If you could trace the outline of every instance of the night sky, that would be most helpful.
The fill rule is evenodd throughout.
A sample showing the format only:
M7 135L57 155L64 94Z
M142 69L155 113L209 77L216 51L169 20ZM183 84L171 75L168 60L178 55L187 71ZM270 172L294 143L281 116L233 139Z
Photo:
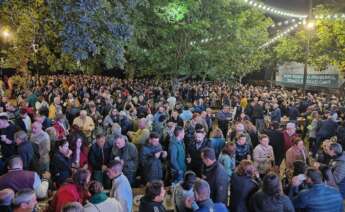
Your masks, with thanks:
M309 0L265 0L264 2L268 5L272 6L277 8L286 10L291 11L298 13L307 13L308 11Z

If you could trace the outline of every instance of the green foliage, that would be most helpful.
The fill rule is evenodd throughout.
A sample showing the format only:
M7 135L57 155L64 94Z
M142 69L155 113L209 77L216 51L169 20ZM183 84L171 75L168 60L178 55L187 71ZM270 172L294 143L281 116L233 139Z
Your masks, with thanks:
M319 70L324 70L329 65L333 65L337 67L341 70L345 70L345 25L343 20L317 20L315 29L309 32L308 30L302 27L296 33L285 38L279 41L277 45L274 47L274 51L277 55L280 62L291 61L303 62L308 61L308 64L313 65ZM332 10L320 6L315 11L316 14L332 14ZM306 49L308 32L310 35L310 54L308 58L306 58Z
M147 4L138 7L139 12L132 17L135 27L134 40L129 44L127 54L127 68L138 70L137 74L146 75L154 75L164 77L175 77L188 75L198 77L221 78L231 78L237 75L241 76L250 71L258 70L267 56L266 52L258 51L258 47L268 39L267 27L273 22L259 12L248 8L236 1L215 0L213 1L203 0L199 1L187 0L183 1L181 0L167 1L149 0Z

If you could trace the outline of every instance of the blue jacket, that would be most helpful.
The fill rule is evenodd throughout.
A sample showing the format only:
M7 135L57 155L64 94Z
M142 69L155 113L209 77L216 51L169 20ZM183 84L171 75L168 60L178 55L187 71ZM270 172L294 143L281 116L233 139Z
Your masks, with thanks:
M142 147L140 157L140 161L142 164L143 170L145 170L144 175L145 181L148 182L152 180L162 180L163 178L163 166L161 161L161 157L156 159L155 154L156 153L162 151L162 147L159 145L160 146L155 146L148 144L147 144Z
M322 139L326 139L331 137L335 135L336 135L337 126L338 128L336 121L335 123L332 119L328 119L321 122L320 127L316 134L316 136L322 138Z
M177 172L184 173L186 170L186 165L185 160L186 156L185 151L185 147L183 141L178 141L174 135L170 140L169 149L170 163L171 169Z
M271 121L280 122L281 118L281 112L280 108L276 108L273 112L272 110L270 117L271 115Z
M228 212L228 210L223 203L213 203L211 199L200 202L197 202L199 209L194 212L208 212L212 211L217 212Z
M335 189L331 187L327 186L323 184L315 184L311 188L303 190L295 197L292 198L293 205L297 209L304 209L304 211L309 212L343 212L343 201L342 197L339 192Z
M222 150L225 145L225 139L221 137L212 137L214 138L210 138L210 143L212 148L215 150L216 158L218 158L220 153L221 153Z

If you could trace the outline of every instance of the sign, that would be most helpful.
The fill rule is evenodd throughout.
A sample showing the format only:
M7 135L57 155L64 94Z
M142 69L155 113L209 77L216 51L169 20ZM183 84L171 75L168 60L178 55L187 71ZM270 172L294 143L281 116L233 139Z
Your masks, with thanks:
M334 87L334 88L338 87L338 77L340 76L333 74L311 74L307 75L307 80L306 84L310 86L330 87ZM303 84L303 74L283 74L282 78L281 83L296 84Z

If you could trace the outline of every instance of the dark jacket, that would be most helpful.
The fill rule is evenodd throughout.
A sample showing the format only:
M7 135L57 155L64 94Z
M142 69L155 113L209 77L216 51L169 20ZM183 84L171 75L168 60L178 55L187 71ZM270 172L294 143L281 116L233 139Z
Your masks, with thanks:
M335 159L334 160L331 164L332 173L334 177L335 181L339 188L339 190L342 195L343 199L345 199L345 153L343 152L342 154Z
M145 196L140 199L140 201L139 212L165 212L166 210L163 205L162 203L158 203L150 200L146 197Z
M303 190L295 197L292 198L293 205L297 209L303 209L303 211L308 212L343 212L343 203L342 198L338 191L331 187L321 184L315 184L311 188Z
M208 212L212 211L217 212L227 212L228 210L224 204L222 203L213 203L211 199L200 202L197 202L197 205L200 207L194 212Z
M294 212L295 210L293 205L290 199L285 195L281 195L274 197L268 195L262 191L257 191L252 197L250 201L250 211L257 212Z
M185 160L186 156L185 151L185 147L183 141L178 141L174 135L170 140L169 145L169 146L170 166L173 172L182 173L184 173L186 170L186 165Z
M152 180L162 180L163 178L163 166L161 160L162 154L160 158L155 158L155 153L162 151L162 147L159 145L160 146L155 146L148 144L147 144L142 147L140 157L140 161L141 161L144 172L144 177L146 182L148 182Z
M210 138L210 143L211 147L215 150L216 158L218 158L222 150L225 145L225 139L221 137L212 137L214 138Z
M92 167L93 170L98 171L102 170L102 165L106 165L110 162L111 158L111 152L112 148L108 142L105 142L105 143L102 149L96 144L98 143L94 143L91 147L88 155L89 163Z
M32 143L28 141L24 141L24 142L18 145L17 148L17 153L21 158L23 162L23 168L24 170L28 170L32 164L33 160L34 152L33 148Z
M10 122L8 123L10 124L7 128L1 129L0 130L0 135L7 135L5 136L13 142L11 144L7 144L4 142L0 142L1 148L1 153L3 161L5 161L9 158L15 154L15 149L16 147L14 143L14 135L16 131L16 127Z
M206 176L206 180L209 184L210 185L211 195L210 194L211 199L215 202L221 202L225 204L226 206L227 202L229 181L230 180L224 168L220 163L216 162L214 164L209 167L205 167L204 170L203 175Z
M190 145L188 145L187 152L191 159L191 163L189 165L189 169L194 171L197 175L197 176L201 177L202 168L203 164L201 158L201 150L206 147L211 147L208 139L205 139L198 148L195 140L192 141Z
M277 108L271 112L271 116L270 114L271 120L273 122L280 122L281 118L281 111L279 107Z
M231 197L230 206L231 212L246 212L250 210L248 208L249 204L249 200L254 193L258 190L259 186L257 182L250 177L248 176L240 176L236 174L238 173L234 173L231 178Z
M336 135L337 125L338 124L331 119L328 119L321 122L320 127L316 134L316 136L320 138L321 139L329 139L331 137Z
M120 159L124 161L123 173L126 175L127 174L131 174L136 173L138 166L138 153L137 149L135 145L127 141L126 142L125 146L121 149L118 149L114 144L112 151L112 159L116 158L114 157L119 157Z
M71 172L71 167L72 163L71 159L66 157L61 153L58 150L54 155L52 160L51 163L51 169L52 177L53 181L57 183L59 185L63 184L66 180L66 179L70 177L72 173Z
M271 145L273 149L275 161L275 165L280 165L284 157L284 137L282 132L278 130L266 129L265 128L264 132L269 138L269 145Z

